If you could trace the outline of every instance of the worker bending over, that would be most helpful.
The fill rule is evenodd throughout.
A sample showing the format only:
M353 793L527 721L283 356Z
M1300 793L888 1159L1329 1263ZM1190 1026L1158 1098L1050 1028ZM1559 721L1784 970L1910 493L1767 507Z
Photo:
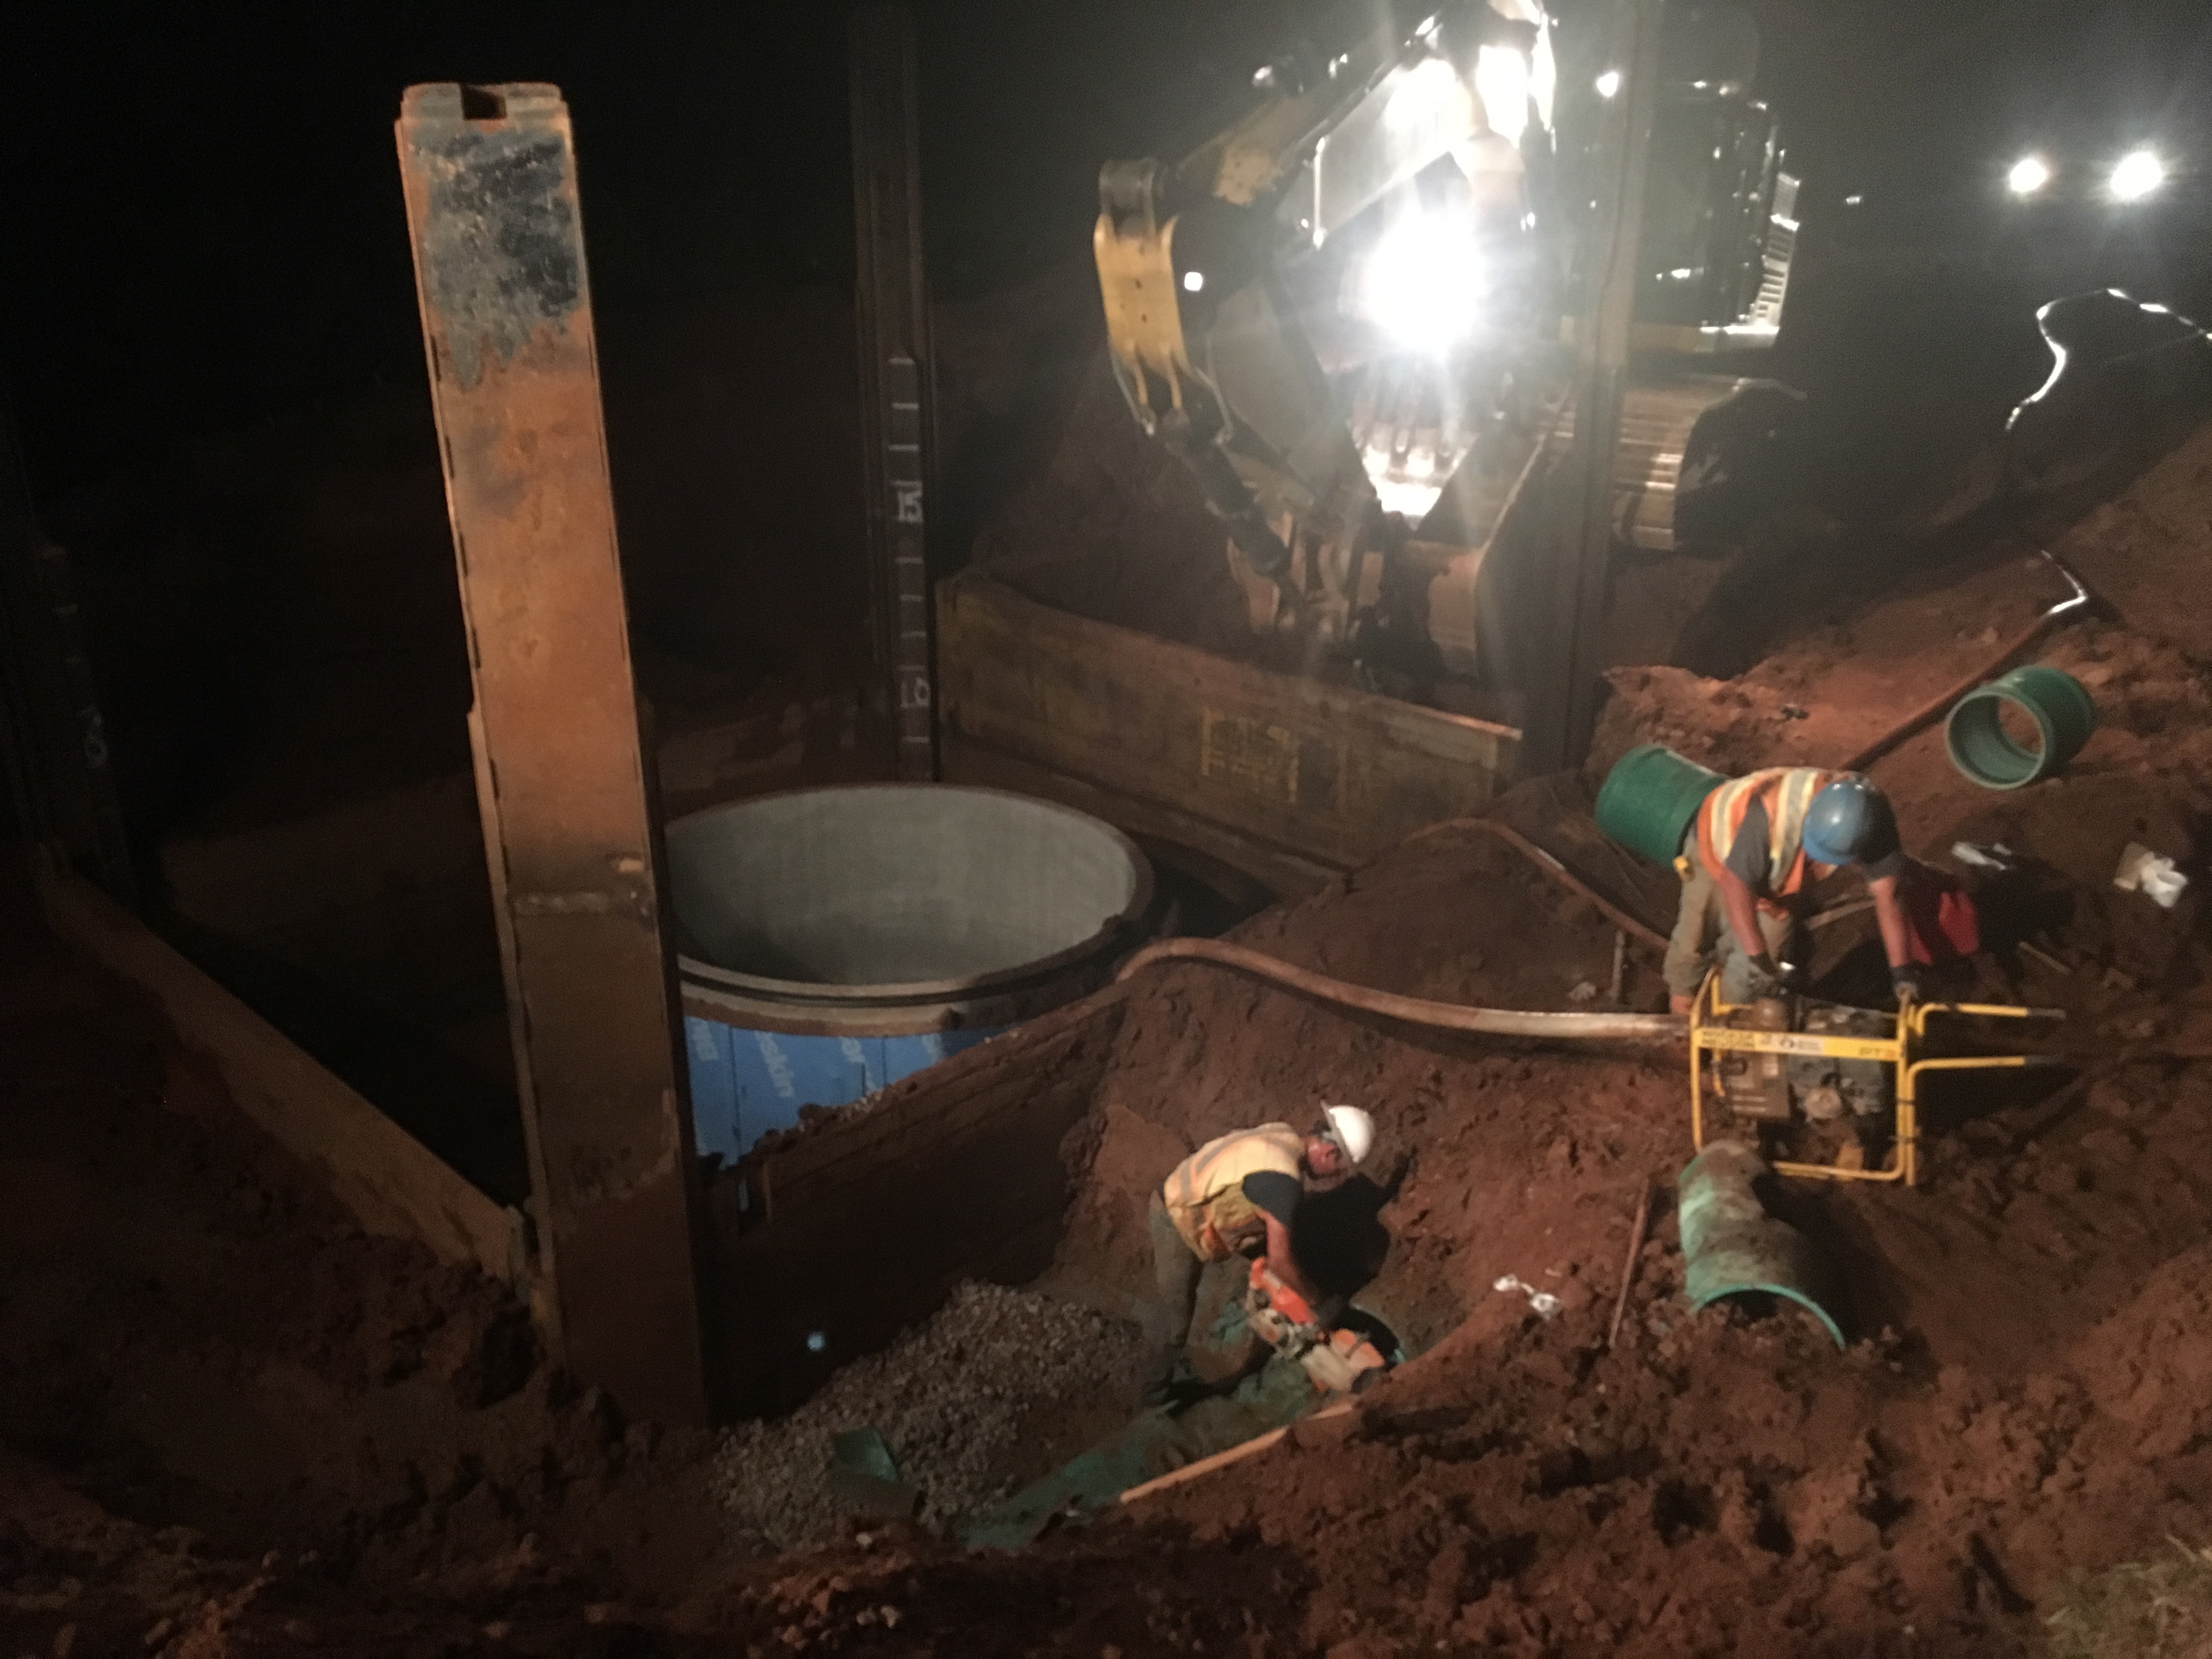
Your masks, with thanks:
M1717 957L1723 1001L1740 1004L1776 994L1783 986L1779 958L1789 958L1812 885L1838 866L1856 866L1866 878L1899 999L1919 994L1897 883L1905 861L1889 802L1863 776L1804 767L1763 769L1719 786L1706 798L1686 836L1677 868L1685 880L1680 911L1663 966L1674 1012L1684 1014Z
M1212 1140L1179 1164L1150 1200L1149 1225L1157 1279L1146 1402L1165 1404L1177 1382L1203 1268L1234 1255L1264 1256L1271 1272L1313 1304L1322 1299L1297 1265L1291 1247L1293 1223L1307 1191L1341 1178L1366 1157L1376 1134L1370 1115L1355 1106L1326 1107L1322 1122L1304 1135L1285 1123L1267 1123Z

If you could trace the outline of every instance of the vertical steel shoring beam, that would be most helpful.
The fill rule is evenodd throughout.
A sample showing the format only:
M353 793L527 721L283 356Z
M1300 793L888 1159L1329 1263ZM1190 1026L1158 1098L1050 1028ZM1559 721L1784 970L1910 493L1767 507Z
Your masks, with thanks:
M1615 0L1610 36L1613 64L1622 67L1624 87L1606 106L1598 204L1588 250L1589 278L1578 340L1580 349L1573 447L1557 500L1562 502L1547 637L1547 669L1532 690L1523 771L1533 774L1577 765L1589 746L1598 705L1604 615L1613 547L1613 473L1627 378L1645 185L1659 80L1659 40L1663 0Z
M937 773L930 590L925 552L925 510L934 437L929 311L922 227L915 49L911 15L905 3L862 5L851 19L849 62L857 262L856 330L859 345L872 632L878 684L886 688L896 732L896 775L902 780L931 781Z
M112 748L86 643L71 564L65 550L46 540L38 528L8 411L0 407L0 727L21 831L41 876L70 872L90 878L125 907L137 903L137 883L112 766Z
M433 84L405 93L398 140L475 689L471 725L532 1179L540 1318L568 1365L635 1416L678 1424L705 1421L709 1411L698 1285L693 1145L670 946L663 930L661 852L631 667L568 116L555 87Z

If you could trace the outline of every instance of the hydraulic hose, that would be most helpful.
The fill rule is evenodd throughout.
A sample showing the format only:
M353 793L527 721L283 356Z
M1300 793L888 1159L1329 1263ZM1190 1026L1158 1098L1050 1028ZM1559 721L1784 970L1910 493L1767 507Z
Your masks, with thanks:
M1675 1016L1535 1012L1485 1008L1415 998L1361 987L1299 968L1249 948L1217 940L1182 938L1157 942L1137 951L1120 969L1115 981L1123 982L1149 966L1168 960L1205 961L1249 974L1322 1001L1407 1024L1437 1029L1544 1041L1639 1043L1668 1042L1684 1036L1687 1022Z

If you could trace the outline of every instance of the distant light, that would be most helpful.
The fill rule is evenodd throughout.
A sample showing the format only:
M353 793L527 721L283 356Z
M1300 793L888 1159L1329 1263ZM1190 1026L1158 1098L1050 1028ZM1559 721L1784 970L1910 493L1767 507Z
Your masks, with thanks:
M827 1340L825 1332L817 1331L809 1334L805 1340L805 1346L810 1352L819 1354L826 1350Z
M2033 195L2042 190L2050 181L2051 175L2050 168L2041 157L2031 155L2021 158L2014 163L2007 176L2008 188L2013 195L2023 198Z
M2139 200L2158 190L2166 177L2165 165L2155 154L2145 149L2127 154L2114 167L2109 179L2110 192L2116 199L2125 202Z
M1205 289L1205 279L1203 273L1195 270L1186 272L1182 279L1182 287L1187 293L1198 294Z
M1668 273L1670 279L1677 281L1686 281L1695 276L1698 273L1695 268L1688 267L1680 267L1670 270Z
M1845 206L1854 207L1863 204L1864 198L1863 194L1854 193L1847 196L1843 199Z
M1608 69L1595 77L1595 87L1601 98L1609 100L1618 94L1623 83L1623 76L1621 71L1616 69Z

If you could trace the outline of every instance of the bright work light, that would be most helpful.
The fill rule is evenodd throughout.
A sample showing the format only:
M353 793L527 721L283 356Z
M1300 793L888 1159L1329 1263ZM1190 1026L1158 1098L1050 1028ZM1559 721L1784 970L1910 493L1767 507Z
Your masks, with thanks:
M2139 200L2158 190L2166 179L2166 168L2158 156L2148 149L2135 150L2125 156L2113 167L2108 185L2114 198L2126 203Z

